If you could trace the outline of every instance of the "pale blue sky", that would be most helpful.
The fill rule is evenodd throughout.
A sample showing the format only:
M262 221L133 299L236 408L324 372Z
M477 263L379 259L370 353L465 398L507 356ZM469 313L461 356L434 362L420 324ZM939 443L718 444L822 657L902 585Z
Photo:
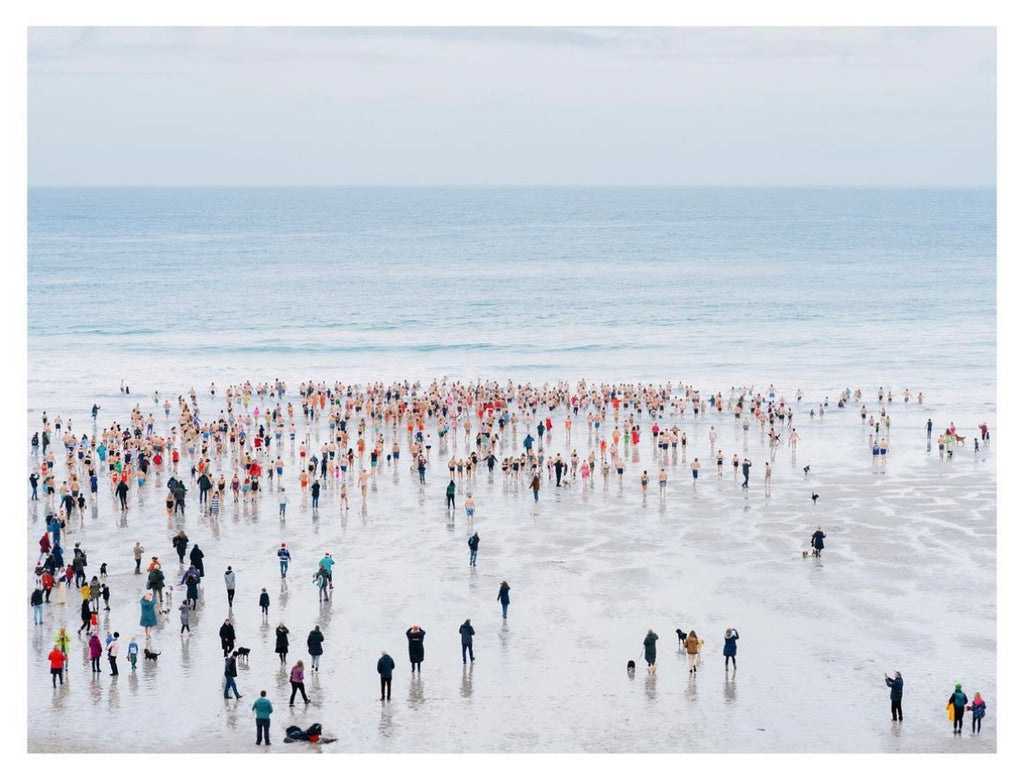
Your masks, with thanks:
M492 28L31 28L28 37L28 168L30 185L919 185L995 185L996 176L996 33L989 28Z

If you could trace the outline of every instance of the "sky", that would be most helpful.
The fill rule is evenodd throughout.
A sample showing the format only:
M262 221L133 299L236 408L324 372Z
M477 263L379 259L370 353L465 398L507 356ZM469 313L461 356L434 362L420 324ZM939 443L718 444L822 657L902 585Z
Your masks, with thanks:
M332 28L328 27L30 27L28 31L28 184L32 186L195 185L486 186L528 185L705 186L993 186L996 181L996 32L994 27L577 27Z

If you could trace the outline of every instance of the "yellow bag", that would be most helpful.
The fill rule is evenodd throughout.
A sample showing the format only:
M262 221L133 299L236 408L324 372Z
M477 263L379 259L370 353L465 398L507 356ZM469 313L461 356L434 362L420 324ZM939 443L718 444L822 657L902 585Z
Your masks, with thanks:
M954 713L955 715L954 705L950 702L947 706L947 712L949 721L954 721Z

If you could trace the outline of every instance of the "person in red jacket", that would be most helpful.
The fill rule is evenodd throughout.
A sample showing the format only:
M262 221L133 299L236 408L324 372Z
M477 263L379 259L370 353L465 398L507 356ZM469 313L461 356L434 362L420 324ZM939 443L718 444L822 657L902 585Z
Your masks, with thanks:
M49 654L48 659L50 663L50 671L54 688L56 688L58 679L60 680L61 685L63 685L63 675L64 665L66 657L56 644Z

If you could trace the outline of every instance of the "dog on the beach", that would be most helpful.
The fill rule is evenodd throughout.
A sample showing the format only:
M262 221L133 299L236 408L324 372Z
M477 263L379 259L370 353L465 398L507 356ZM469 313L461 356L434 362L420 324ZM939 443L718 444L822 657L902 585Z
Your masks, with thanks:
M958 445L966 443L966 436L962 436L955 433L953 433L953 437Z
M807 558L809 556L809 552L807 550L803 550L805 551L802 551L802 556L803 558Z
M810 465L806 465L803 469L803 471L806 477L809 474L810 470Z
M636 667L635 663L632 659L627 662L627 674L634 674Z
M819 498L819 494L813 492L811 496L813 504L816 505L816 503Z
M681 649L685 641L687 634L680 629L675 629L678 639L678 648Z
M248 663L248 657L250 652L250 648L242 647L236 647L235 653L238 658L243 658Z
M149 660L156 661L162 653L151 650L145 647L143 650L145 660Z

